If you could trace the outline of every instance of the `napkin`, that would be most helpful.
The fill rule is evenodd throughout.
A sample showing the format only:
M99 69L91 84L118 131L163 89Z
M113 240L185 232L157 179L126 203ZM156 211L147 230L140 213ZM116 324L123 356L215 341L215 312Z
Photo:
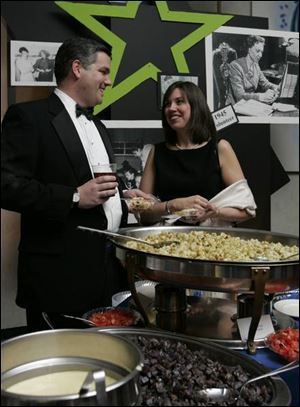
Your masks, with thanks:
M219 208L232 207L240 209L244 209L253 217L255 217L257 207L252 193L249 187L246 179L242 179L232 184L215 195L209 202L212 203ZM232 226L232 223L218 218L214 218L212 219L208 219L202 222L200 226Z

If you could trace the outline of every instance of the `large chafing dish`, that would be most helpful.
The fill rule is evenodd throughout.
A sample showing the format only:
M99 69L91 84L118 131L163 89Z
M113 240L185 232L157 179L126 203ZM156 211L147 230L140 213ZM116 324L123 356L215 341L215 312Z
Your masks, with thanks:
M134 328L108 327L102 328L91 328L91 330L96 330L100 332L105 332L116 335L125 337L132 340L142 337L149 339L154 338L160 340L167 340L171 342L177 342L179 341L184 344L193 351L205 351L208 357L214 361L217 361L228 366L234 366L235 368L239 365L248 373L252 376L256 376L265 373L269 370L261 364L252 359L218 344L189 337L185 335L179 335L174 333L157 331L158 330ZM290 405L291 401L291 394L287 384L285 382L281 377L277 376L277 377L267 378L266 383L270 388L272 393L271 400L265 405L278 406Z
M255 353L255 347L254 338L261 314L264 298L264 293L271 293L293 289L298 287L299 272L298 260L293 259L274 261L263 261L259 260L247 261L218 261L191 259L147 253L127 247L125 239L112 239L116 247L116 254L128 270L132 294L134 299L146 322L148 322L148 318L144 311L134 285L134 275L138 275L143 278L158 282L187 288L230 293L254 292L254 303L252 319L249 331L247 346L250 353ZM220 228L178 227L157 227L135 227L119 229L119 233L125 236L141 238L162 232L189 232L199 230L203 230L207 232L222 232L245 239L252 239L265 240L269 242L279 242L285 245L299 245L299 239L295 236L265 231L236 228Z

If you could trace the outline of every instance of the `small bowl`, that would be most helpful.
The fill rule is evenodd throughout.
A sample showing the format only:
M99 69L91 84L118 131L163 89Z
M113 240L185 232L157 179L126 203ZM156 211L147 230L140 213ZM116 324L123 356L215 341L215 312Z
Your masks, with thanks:
M284 315L286 315L295 319L299 319L299 299L294 299L290 298L292 299L284 299L274 302L274 309Z
M131 296L131 291L124 291L116 293L112 296L112 306L115 307L119 306L119 304L120 304L124 301L129 297Z
M175 215L180 216L183 218L189 218L195 216L197 213L198 212L197 209L193 208L187 208L189 209L185 209L178 211L174 212Z
M118 307L99 307L101 308L96 308L89 311L83 314L82 318L89 320L95 323L98 327L105 326L133 326L138 324L142 319L139 313L133 309Z
M264 341L266 346L273 352L285 360L289 362L296 361L294 360L299 360L299 329L291 328L286 328L270 334L266 337Z
M136 290L138 294L142 294L147 297L150 298L154 299L155 297L155 288L158 283L153 281L147 280L142 280L135 282L135 284Z

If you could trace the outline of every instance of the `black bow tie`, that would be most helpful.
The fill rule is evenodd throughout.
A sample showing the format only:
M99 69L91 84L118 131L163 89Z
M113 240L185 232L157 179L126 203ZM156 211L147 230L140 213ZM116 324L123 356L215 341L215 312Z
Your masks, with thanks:
M79 117L81 115L85 115L88 120L92 120L93 118L93 107L81 107L80 105L76 104L76 117Z

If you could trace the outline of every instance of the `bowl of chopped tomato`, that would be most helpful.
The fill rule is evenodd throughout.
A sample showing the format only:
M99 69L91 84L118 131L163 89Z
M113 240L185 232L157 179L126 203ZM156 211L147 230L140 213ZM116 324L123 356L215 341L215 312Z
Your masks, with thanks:
M286 361L291 362L299 359L299 329L289 327L278 331L267 336L265 340L266 345L274 352L286 360Z
M96 324L96 326L131 326L137 325L141 320L140 314L136 311L132 309L119 307L105 307L93 309L85 313L82 317Z

